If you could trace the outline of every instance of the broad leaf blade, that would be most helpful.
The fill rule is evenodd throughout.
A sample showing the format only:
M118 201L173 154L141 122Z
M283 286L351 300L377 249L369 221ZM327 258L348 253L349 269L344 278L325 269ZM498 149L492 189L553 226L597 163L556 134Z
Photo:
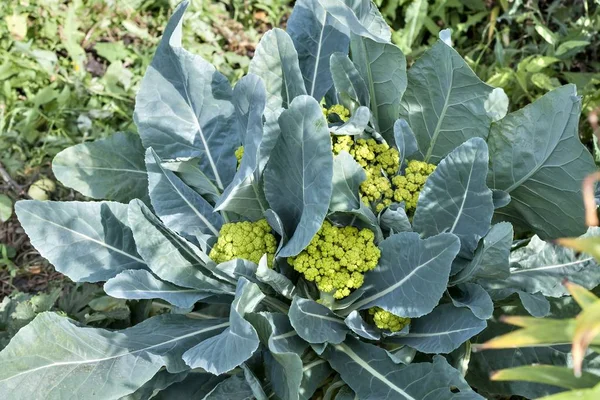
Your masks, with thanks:
M348 330L343 320L335 315L330 309L314 301L296 296L292 302L289 312L290 322L300 337L310 343L341 343L346 336Z
M347 53L349 44L349 39L348 35L336 20L329 15L317 0L300 0L295 3L292 13L287 23L286 30L290 36L298 53L299 65L303 76L307 94L320 101L332 85L332 78L330 72L330 56L335 52Z
M491 318L494 310L494 304L489 294L480 285L473 283L465 283L457 285L449 291L452 302L456 307L466 307L478 318L485 320Z
M247 75L238 82L234 89L234 103L238 120L242 129L244 152L240 165L231 183L225 190L215 206L216 211L222 210L231 211L256 221L262 217L267 206L262 187L259 183L260 176L257 172L259 165L259 150L263 137L263 115L266 105L266 92L264 84L258 76L252 75Z
M335 53L331 55L330 68L331 74L336 91L340 94L345 94L362 106L366 107L370 106L370 97L367 85L354 64L347 55L340 53Z
M332 194L329 206L329 210L333 212L340 211L348 211L360 208L361 202L359 195L360 184L366 179L366 175L365 171L354 159L349 153L343 151L334 157L333 162L333 184Z
M187 4L183 4L175 11L168 24L151 64L148 68L142 82L137 96L134 118L145 148L152 147L162 159L173 159L179 157L199 157L202 171L222 190L229 184L235 173L236 161L234 152L238 144L238 128L234 114L234 108L231 102L232 91L228 80L209 63L203 59L188 52L181 47L182 29L182 20Z
M383 241L379 246L381 253L379 264L375 270L366 274L363 289L363 296L344 312L348 314L352 311L371 307L378 306L398 316L411 317L419 317L430 313L438 303L447 286L451 263L458 252L460 246L458 238L454 235L445 233L423 240L415 233L407 232L392 235Z
M258 286L248 281L244 278L240 278L238 282L235 299L231 305L230 316L230 326L223 332L218 335L206 340L185 352L182 359L192 368L200 368L217 375L227 372L249 359L259 346L259 338L256 331L250 323L244 319L245 313L252 312L264 297Z
M105 283L103 288L108 295L112 297L124 299L162 299L178 307L186 309L191 307L198 301L212 295L212 293L198 290L180 287L160 280L147 271L143 270L127 270L110 279Z
M223 223L223 219L204 198L191 189L172 172L162 167L161 160L151 147L146 150L146 163L148 174L150 196L154 210L168 228L188 237L192 237L202 234L218 236L219 230Z
M425 161L436 164L445 156L465 141L474 137L487 138L491 120L486 114L484 103L492 89L480 80L455 50L440 40L418 59L408 72L408 87L402 100L400 116L408 122L416 136L419 149L424 156Z
M468 258L472 257L480 239L488 232L491 222L494 209L491 190L486 186L486 180L488 165L488 151L486 143L481 138L473 138L464 143L454 150L445 158L441 162L427 180L419 198L413 221L414 230L425 237L433 236L439 233L445 232L452 233L458 236L461 242L461 249L458 256Z
M392 44L386 43L380 43L364 37L353 35L351 41L352 60L367 86L369 91L370 109L379 132L389 144L394 143L394 135L393 128L400 111L400 100L407 87L406 60L401 50Z
M550 239L567 236L577 236L585 232L584 211L581 193L581 185L583 178L596 169L592 157L581 143L578 136L578 124L581 107L581 99L576 96L576 89L574 85L566 85L549 93L522 109L508 115L497 123L492 124L488 142L490 150L490 169L488 180L490 187L508 192L513 200L509 205L498 210L497 215L498 219L518 220L520 225L533 230L543 239Z
M122 331L110 331L92 328L80 327L68 319L52 313L42 313L33 322L19 332L8 346L0 354L0 397L8 399L63 398L89 399L91 395L109 398L118 398L133 392L154 376L165 365L170 372L176 373L187 369L181 358L184 351L207 338L219 333L228 326L227 320L195 320L177 315L166 315L155 317Z
M429 314L420 318L411 320L410 329L407 334L391 339L395 343L407 345L423 353L433 354L440 353L448 354L457 348L463 343L483 330L486 326L486 322L478 318L468 308L457 308L450 304L444 304L439 306Z
M249 67L249 73L255 74L262 78L265 84L268 95L266 108L271 112L277 112L281 107L288 108L294 98L302 95L306 95L306 91L298 60L298 54L290 37L285 31L276 28L266 33L261 39Z
M281 219L289 240L278 253L280 257L295 256L306 247L320 228L327 212L332 190L333 160L329 131L320 106L314 99L308 96L302 96L295 99L288 110L284 111L279 118L281 129L285 134L279 137L265 171L265 194L271 207Z
M66 275L75 282L95 282L107 280L124 270L146 268L145 262L138 253L127 218L127 205L111 202L44 202L27 200L17 202L15 208L19 220L36 249L53 264L56 270Z
M454 399L483 399L474 393L462 378L457 370L452 369L441 356L436 356L433 363L418 363L405 366L398 366L387 356L386 351L376 346L360 342L353 338L348 338L344 343L328 346L325 351L324 356L335 370L339 372L342 378L356 393L360 399L401 399L412 400L433 398L437 400ZM454 387L458 388L461 392L456 394L450 390Z
M233 293L232 288L227 284L214 278L212 273L206 266L206 262L192 245L164 226L158 218L152 214L150 210L138 200L134 200L129 204L128 217L138 250L152 272L162 279L179 286L218 293Z
M144 149L138 136L134 134L118 132L108 138L72 146L58 153L52 162L52 169L57 179L66 186L74 189L86 196L98 199L112 200L126 203L133 199L138 198L149 204L147 175L144 160Z

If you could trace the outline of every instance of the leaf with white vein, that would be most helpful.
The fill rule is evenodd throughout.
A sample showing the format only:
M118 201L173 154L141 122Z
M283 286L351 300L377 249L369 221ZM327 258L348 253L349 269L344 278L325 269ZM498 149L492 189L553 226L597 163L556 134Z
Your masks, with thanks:
M124 202L128 202L134 198L138 198L149 204L147 175L144 160L144 149L137 134L118 132L107 138L80 144L67 148L56 155L52 162L52 170L58 180L66 186L72 188L89 197Z
M15 210L20 222L32 243L42 256L49 260L57 270L76 282L93 282L104 281L113 277L124 270L146 268L146 263L138 253L127 218L127 205L113 202L60 202L25 200L16 203Z
M104 285L105 292L110 296L123 299L162 299L178 307L185 309L191 307L200 300L213 295L212 293L199 290L180 287L160 280L147 271L143 270L127 270L108 280Z
M148 172L149 190L153 208L166 226L183 235L191 237L201 234L208 234L217 236L224 220L203 197L198 194L188 186L173 172L162 167L160 159L151 147L146 150L146 164Z
M298 59L298 54L290 37L285 31L276 28L264 34L256 48L254 56L249 66L249 73L254 74L262 78L266 86L266 90L269 95L267 98L267 110L271 112L276 112L281 108L288 108L295 97L307 94Z
M432 311L439 301L446 289L452 261L458 252L460 245L458 238L454 234L445 233L423 240L414 232L403 232L392 235L380 243L381 256L376 270L365 275L365 282L361 288L362 296L348 308L342 311L344 315L348 315L352 311L378 306L396 315L414 318L425 315Z
M430 354L442 353L447 354L458 348L461 344L482 331L486 326L486 322L476 316L467 308L458 308L451 304L444 304L437 307L429 314L420 318L411 320L410 328L408 333L391 339L394 343L407 345L415 349L420 352Z
M265 296L256 284L250 282L244 278L239 278L234 300L231 305L230 312L230 323L228 328L221 333L202 342L183 353L183 361L192 368L201 368L216 375L229 371L249 359L259 346L259 337L253 326L244 318L245 314L253 311Z
M235 174L236 162L234 153L238 143L238 126L235 120L231 86L227 78L201 57L191 54L181 47L183 15L188 3L184 3L175 10L170 19L154 57L143 78L136 100L134 119L138 128L144 147L152 147L161 158L199 157L202 171L222 190L229 184Z
M138 250L152 272L162 279L179 286L218 293L233 293L232 286L216 278L200 255L200 251L194 248L192 244L168 229L161 222L145 205L138 200L134 200L129 204L128 217Z
M294 99L289 109L282 112L278 122L283 133L279 138L272 153L264 173L266 197L271 207L282 221L288 241L278 253L280 257L295 256L307 246L320 228L326 215L332 191L333 159L330 136L321 107L311 96L301 96Z
M299 65L303 76L307 94L320 101L332 85L332 78L330 72L330 56L335 52L348 52L349 38L345 29L320 5L318 0L298 0L295 5L287 23L286 30L290 36L298 53Z
M289 312L290 322L300 337L310 343L341 343L348 333L348 329L342 319L337 316L328 308L314 301L296 296L292 302Z
M371 400L394 400L398 399L417 400L484 399L473 392L457 370L453 369L442 356L435 356L432 363L416 363L403 366L395 364L388 356L385 350L374 345L364 343L350 337L343 343L329 346L325 349L324 356L335 370L339 372L342 378L356 393L360 399ZM452 388L456 388L461 391L455 394Z
M490 168L488 183L491 188L500 189L510 194L512 200L509 205L497 211L497 219L518 222L520 227L533 230L540 238L545 240L568 236L577 236L585 233L584 212L581 190L583 179L596 169L592 156L580 141L578 128L581 109L581 98L577 97L576 85L566 85L548 93L533 103L493 124L490 131L488 143L490 150Z
M47 398L89 399L90 397L119 398L133 392L147 382L165 365L172 374L188 369L180 357L185 351L200 342L223 331L230 324L225 320L193 320L180 315L163 315L149 319L131 328L119 331L82 327L68 319L53 313L44 313L37 316L32 323L21 329L11 342L0 354L0 398L15 400L25 400Z
M438 42L421 56L408 71L408 87L401 103L400 116L407 121L415 134L420 152L424 155L425 161L436 164L444 157L466 140L475 137L487 138L492 120L487 116L484 104L493 88L481 81L457 52L442 41Z
M341 95L346 95L348 96L362 106L368 107L370 103L369 91L365 82L355 66L346 54L338 53L331 54L330 68L333 81L336 91Z
M484 140L480 138L472 138L458 147L442 160L433 173L428 177L424 187L420 193L413 221L414 230L425 237L433 236L439 233L445 232L452 233L459 237L461 244L460 256L471 259L480 239L489 231L494 209L491 190L487 187L486 182L488 167L488 149Z

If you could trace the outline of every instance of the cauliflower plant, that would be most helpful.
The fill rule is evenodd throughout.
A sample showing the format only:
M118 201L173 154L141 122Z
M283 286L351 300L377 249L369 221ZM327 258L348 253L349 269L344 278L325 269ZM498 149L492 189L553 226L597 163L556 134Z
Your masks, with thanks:
M353 289L359 288L364 283L364 273L375 268L380 256L380 251L375 245L373 232L368 229L359 229L351 226L341 227L334 226L326 220L320 229L306 249L296 256L288 258L288 262L309 281L314 281L321 292L330 294L336 299L340 299L349 295Z
M269 268L273 265L273 261L277 246L277 241L275 237L271 232L271 228L265 218L255 222L248 222L248 221L224 224L220 230L218 240L208 255L214 262L219 263L225 262L236 258L245 259L258 264L262 256L266 253Z
M397 316L379 307L373 307L368 310L370 315L371 315L376 326L380 329L388 330L392 332L400 331L406 326L410 324L410 318L403 317Z

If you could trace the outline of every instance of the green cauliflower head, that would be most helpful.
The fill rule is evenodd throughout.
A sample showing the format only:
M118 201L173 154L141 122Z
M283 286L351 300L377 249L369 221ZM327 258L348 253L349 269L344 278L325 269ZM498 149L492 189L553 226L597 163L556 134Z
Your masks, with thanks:
M293 266L295 270L303 274L306 280L315 282L321 292L332 294L335 299L340 299L349 295L351 291L360 287L364 281L364 273L375 268L380 256L380 251L374 243L374 233L368 229L360 229L353 227L336 227L326 220L320 229L306 249L296 256L288 258L288 262Z
M397 332L402 330L406 326L410 324L410 318L403 317L397 316L379 307L371 307L368 311L372 317L375 324L379 329L388 330L392 332Z
M236 258L245 259L258 264L263 255L267 254L268 267L272 267L277 245L277 241L275 237L271 232L271 228L265 218L255 222L247 222L249 221L230 223L224 224L220 230L218 240L208 255L214 262L219 263L225 262Z

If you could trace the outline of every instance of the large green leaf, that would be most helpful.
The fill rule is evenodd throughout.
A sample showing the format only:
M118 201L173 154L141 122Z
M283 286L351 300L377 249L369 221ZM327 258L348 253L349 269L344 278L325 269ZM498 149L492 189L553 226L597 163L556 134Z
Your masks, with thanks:
M370 97L368 88L364 80L349 57L345 54L339 53L335 53L331 55L330 68L331 74L335 88L338 93L343 99L346 95L362 106L370 107ZM346 104L348 107L350 104Z
M52 170L58 180L66 186L75 189L87 197L125 202L138 198L149 204L148 191L148 181L144 161L144 149L138 136L134 134L118 132L108 138L72 146L58 153L52 162Z
M391 38L391 30L373 2L360 0L319 0L319 2L328 13L341 24L344 28L357 35L369 38L382 43L389 43Z
M478 279L502 279L509 276L509 262L510 252L513 240L513 232L512 225L508 223L500 223L492 226L492 227L480 243L472 260L451 279L451 284L458 284Z
M521 229L526 228L531 229L543 239L551 239L567 236L577 236L585 232L584 209L581 193L582 179L596 169L591 155L581 143L578 136L578 126L581 107L581 99L577 97L576 85L566 85L549 93L522 109L508 115L503 119L492 125L488 141L490 152L490 170L487 182L491 188L500 189L509 193L512 199L509 205L497 211L497 218L517 223Z
M425 161L436 164L445 156L465 141L474 137L487 138L491 122L484 107L484 102L493 89L480 80L455 50L443 42L439 41L422 55L408 71L408 87L401 103L400 112L401 117L407 120L416 136L419 149L424 156Z
M146 150L146 165L148 173L148 178L150 197L154 210L168 228L188 237L193 237L202 234L217 236L223 223L223 219L204 198L189 187L173 172L162 167L161 160L151 147Z
M70 320L52 313L43 313L27 326L21 329L11 342L0 354L0 397L7 399L88 399L92 397L119 398L135 391L152 378L164 365L172 374L188 369L181 358L186 350L209 337L218 334L230 324L225 320L196 320L177 315L165 315L149 319L131 328L120 331L110 331L79 326Z
M104 289L107 294L112 297L126 299L161 299L183 309L191 307L198 301L212 295L212 293L198 290L180 287L160 280L147 271L143 270L127 270L108 280L104 285Z
M579 253L564 247L543 241L535 235L528 245L512 252L509 275L499 279L480 281L487 289L496 289L509 288L521 290L528 293L534 293L539 292L546 296L557 297L568 295L568 290L562 283L566 280L589 289L595 288L600 282L600 268L592 256L583 253ZM590 228L588 236L600 234L600 228Z
M486 322L478 318L468 308L458 308L451 304L442 304L434 309L431 313L420 318L411 320L409 332L404 335L392 338L392 342L409 346L420 352L430 354L443 353L447 354L458 348L463 343L483 330L486 326Z
M15 210L20 222L32 243L42 256L49 260L57 270L76 282L95 282L107 280L124 270L145 268L145 262L138 253L127 218L127 205L111 202L44 202L32 200L16 202Z
M360 184L366 179L366 175L365 171L354 159L349 153L343 151L334 157L333 164L333 186L331 198L329 206L329 210L333 212L338 211L349 211L360 208L361 202L359 195Z
M249 319L257 331L263 345L267 346L268 350L265 354L266 372L273 387L274 392L282 399L298 399L300 394L300 387L303 377L303 365L300 357L308 347L308 343L302 340L291 325L287 315L278 313L258 313L249 315Z
M263 115L266 105L266 92L264 84L260 78L255 75L247 75L238 82L234 89L234 102L238 119L242 129L244 152L240 165L232 181L219 199L214 209L232 211L253 220L261 219L267 207L262 187L259 183L260 177L258 170L258 154L263 138Z
M255 399L251 388L242 374L237 374L229 377L217 384L213 390L203 397L203 400L229 400L233 399L240 400L251 400Z
M295 256L306 247L320 228L327 212L332 191L333 159L330 136L326 122L320 106L314 99L308 96L299 96L291 103L289 109L284 111L278 119L283 133L276 144L264 173L265 179L264 189L269 204L281 219L289 240L278 253L282 257Z
M215 278L212 272L206 266L206 262L199 250L194 248L193 245L164 226L158 218L152 214L150 210L138 200L134 200L129 204L128 217L138 250L152 272L161 279L183 287L219 293L233 293L232 287L226 283Z
M216 385L229 377L225 374L218 376L202 371L191 371L181 382L177 382L170 385L165 389L157 393L150 398L153 400L162 400L185 399L198 398L202 399L216 387Z
M258 286L241 277L238 282L235 298L230 309L230 325L225 331L200 343L183 353L183 360L192 368L200 368L217 375L227 372L249 359L259 346L259 337L253 326L243 318L245 314L254 310L264 297Z
M409 400L484 399L473 392L457 370L452 369L442 356L434 356L434 363L418 363L401 366L396 365L388 356L385 350L374 345L363 343L353 338L348 338L344 343L327 346L324 356L335 370L339 372L342 378L356 393L360 399L371 400L404 399ZM456 393L451 390L455 388L461 391Z
M202 171L222 190L229 184L235 174L236 162L234 151L239 144L238 127L231 101L232 91L229 81L209 63L200 57L189 53L181 47L182 29L182 18L188 3L183 3L174 13L169 21L151 64L148 68L142 82L137 96L134 116L144 147L152 147L162 159L173 159L179 157L199 157Z
M461 145L444 158L427 180L419 198L413 221L414 230L425 237L433 236L442 232L452 233L459 237L461 244L460 256L468 258L472 257L479 241L489 230L494 210L491 190L486 186L486 180L488 168L488 150L485 141L479 138L472 138Z
M438 303L447 286L452 261L458 252L460 247L459 238L452 234L445 233L423 240L414 232L403 232L392 235L380 243L381 256L377 268L373 271L366 274L362 290L362 297L342 312L346 315L355 310L378 306L396 315L408 317L419 317L430 313Z
M318 0L299 0L295 4L291 15L287 23L286 30L290 36L298 53L299 65L303 76L307 94L320 101L332 85L332 79L330 71L330 56L335 52L348 53L349 39L348 35L338 21L331 17L320 4Z
M287 109L294 98L307 93L305 87L298 59L298 54L290 37L285 31L276 28L266 33L261 39L249 67L249 73L255 74L263 79L268 94L266 108L271 112L275 112L282 107Z
M400 102L403 94L407 87L406 60L404 55L399 48L392 44L377 42L368 38L352 34L351 43L352 60L368 88L370 101L370 109L379 132L388 143L394 143L394 124L400 114Z
M303 298L296 296L293 300L289 312L290 322L300 337L310 343L341 343L349 332L343 320L337 316L328 308L312 300Z
M466 307L477 317L483 320L491 319L494 309L494 304L489 294L477 283L467 283L459 284L448 290L453 304L457 307Z

